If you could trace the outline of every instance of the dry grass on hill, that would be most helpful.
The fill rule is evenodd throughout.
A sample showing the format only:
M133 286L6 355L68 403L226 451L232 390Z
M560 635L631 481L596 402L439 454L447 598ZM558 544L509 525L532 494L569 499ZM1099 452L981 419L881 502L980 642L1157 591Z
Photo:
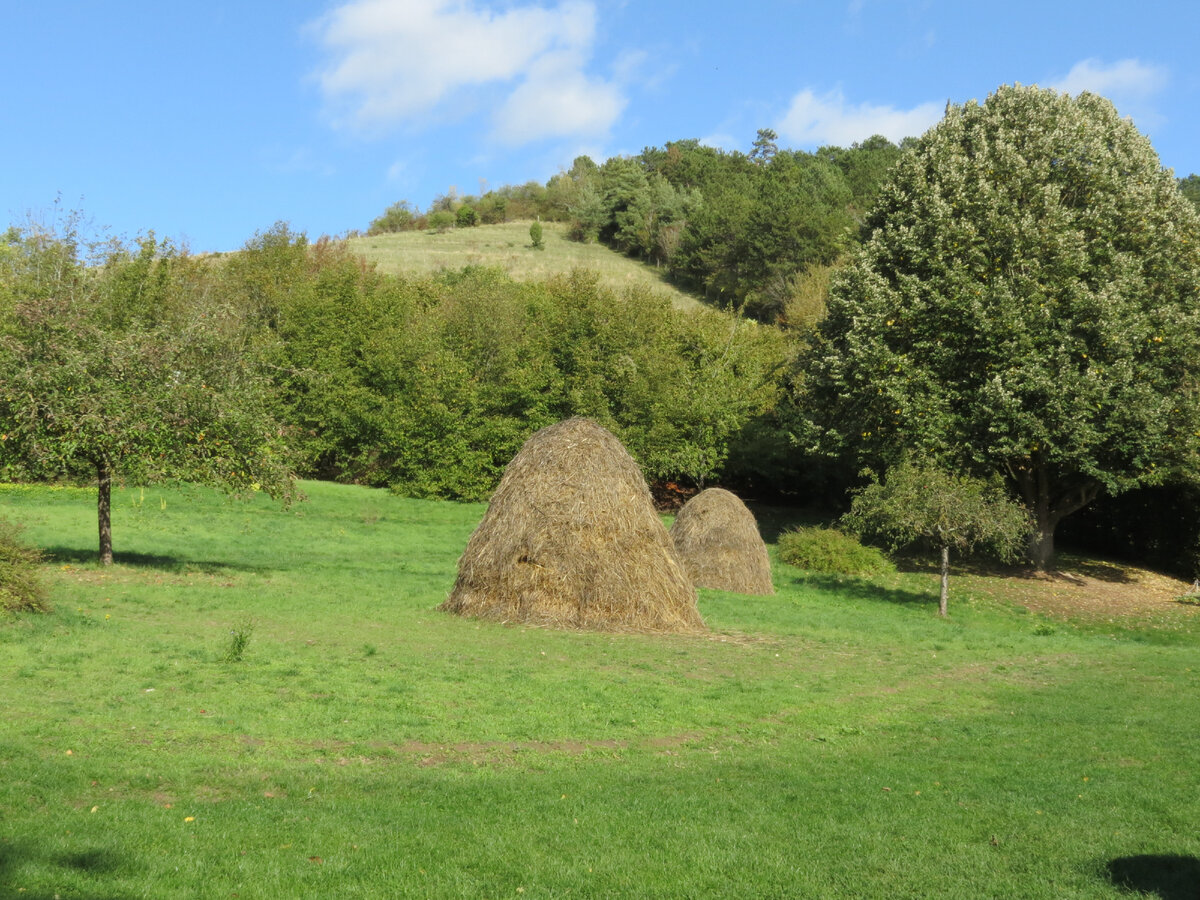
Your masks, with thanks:
M423 231L412 231L353 238L348 241L351 250L377 265L382 272L428 274L475 265L501 268L517 281L536 281L581 268L596 272L602 285L619 292L631 287L647 288L668 296L677 308L694 308L700 305L698 300L667 282L663 272L617 253L599 244L585 244L567 240L565 226L560 223L543 222L544 251L531 248L528 221L450 230L440 234Z

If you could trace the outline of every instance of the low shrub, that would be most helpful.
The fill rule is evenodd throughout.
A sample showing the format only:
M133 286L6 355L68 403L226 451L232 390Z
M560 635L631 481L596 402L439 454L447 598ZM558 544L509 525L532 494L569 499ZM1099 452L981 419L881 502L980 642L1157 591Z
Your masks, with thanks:
M0 610L11 613L18 612L45 612L49 609L47 588L41 577L39 566L43 558L40 551L23 543L20 538L21 526L0 518Z
M786 532L778 538L778 551L780 559L786 563L809 571L827 574L860 575L867 576L891 573L895 571L894 565L882 551L862 544L857 538L835 529L812 527L805 527Z

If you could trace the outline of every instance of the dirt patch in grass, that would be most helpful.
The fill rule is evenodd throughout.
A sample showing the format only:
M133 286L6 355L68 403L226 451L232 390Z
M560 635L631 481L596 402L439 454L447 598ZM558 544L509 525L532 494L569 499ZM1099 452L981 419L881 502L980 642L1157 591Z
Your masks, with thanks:
M1200 603L1186 602L1194 586L1175 577L1125 564L1063 555L1055 571L1042 574L1018 570L999 572L973 572L951 579L951 590L1020 605L1036 613L1056 618L1089 621L1143 620L1149 622L1174 622L1200 614Z

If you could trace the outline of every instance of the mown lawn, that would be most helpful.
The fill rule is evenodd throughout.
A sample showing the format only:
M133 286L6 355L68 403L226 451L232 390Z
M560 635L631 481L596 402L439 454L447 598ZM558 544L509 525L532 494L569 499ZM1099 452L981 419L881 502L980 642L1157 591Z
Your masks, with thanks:
M567 633L466 621L435 611L453 583L456 560L485 507L411 500L363 489L306 482L309 501L282 511L265 498L231 502L202 489L129 489L114 495L115 567L95 567L94 491L0 487L0 514L25 522L27 539L47 549L55 612L0 620L0 676L5 724L0 733L0 897L888 897L1130 897L1129 886L1183 898L1200 873L1200 635L1188 608L1165 624L1114 629L1042 618L998 600L952 596L950 620L936 617L936 576L912 574L875 582L815 578L777 563L777 596L757 599L703 591L700 608L713 634L699 638ZM227 660L236 632L250 636L240 661Z

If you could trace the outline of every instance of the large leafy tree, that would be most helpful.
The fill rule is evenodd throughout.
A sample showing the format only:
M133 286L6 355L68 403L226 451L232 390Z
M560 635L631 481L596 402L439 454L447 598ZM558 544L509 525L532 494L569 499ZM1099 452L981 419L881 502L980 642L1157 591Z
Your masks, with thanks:
M274 495L288 495L293 484L279 429L266 404L269 383L257 362L262 358L255 334L244 327L245 313L217 300L211 267L149 237L130 247L114 246L85 266L81 245L71 236L35 230L7 233L0 274L5 302L0 312L0 470L8 476L90 479L98 485L99 558L104 565L112 563L111 488L114 479L142 483L180 478L236 490L264 490Z
M1004 477L1034 515L1033 559L1042 568L1050 561L1057 522L1098 496L1161 481L1171 470L1195 470L1200 437L1200 220L1144 136L1105 99L1085 92L1077 97L1020 85L1001 87L984 102L954 107L901 158L866 222L866 244L832 285L827 317L805 365L807 408L827 448L887 463L907 451L957 468Z

